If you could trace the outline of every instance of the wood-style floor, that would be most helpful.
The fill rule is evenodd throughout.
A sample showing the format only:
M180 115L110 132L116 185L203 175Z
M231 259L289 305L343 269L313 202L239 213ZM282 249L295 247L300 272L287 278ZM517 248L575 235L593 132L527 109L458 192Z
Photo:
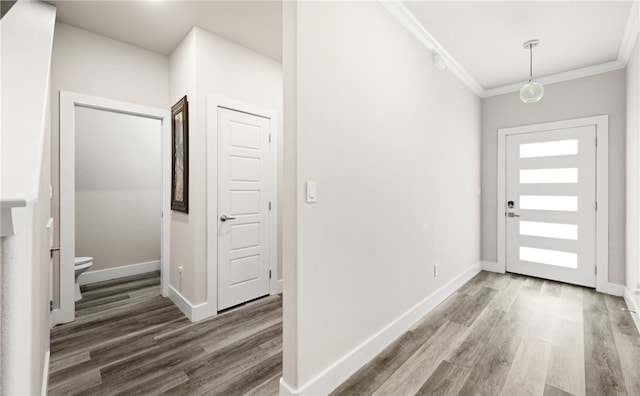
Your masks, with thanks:
M51 355L49 389L49 395L116 395L156 395L160 394L183 395L207 394L230 395L254 394L258 395L277 394L282 370L282 304L280 296L265 297L198 323L192 323L166 298L161 297L159 272L81 287L83 299L76 304L76 321L55 327L51 332Z
M504 275L482 272L446 300L338 388L332 395L505 395L509 396L532 395L594 395L640 395L640 338L629 314L621 309L626 307L622 298L597 293L591 289L510 274Z
M504 275L481 272L333 392L334 395L595 395L640 395L640 338L621 298L596 293L590 289L510 274ZM276 395L282 371L282 305L280 296L265 297L199 323L192 323L168 300L160 296L158 273L83 287L83 299L77 305L77 321L52 329L49 393L53 395L69 394L178 395L206 394L219 395Z

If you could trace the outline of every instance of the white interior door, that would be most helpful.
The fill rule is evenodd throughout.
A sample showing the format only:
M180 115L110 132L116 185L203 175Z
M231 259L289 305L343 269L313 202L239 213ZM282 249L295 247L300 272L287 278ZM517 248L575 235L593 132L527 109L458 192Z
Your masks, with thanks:
M596 128L592 125L587 126L510 135L506 136L506 188L505 217L506 223L506 271L592 287L596 286Z
M269 276L269 152L270 119L229 109L218 108L218 143L218 309L221 310L270 293Z

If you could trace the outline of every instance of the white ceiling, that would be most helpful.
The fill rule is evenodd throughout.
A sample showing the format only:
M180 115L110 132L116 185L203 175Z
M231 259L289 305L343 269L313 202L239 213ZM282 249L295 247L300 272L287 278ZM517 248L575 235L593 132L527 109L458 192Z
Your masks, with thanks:
M529 73L529 51L522 48L522 44L531 39L540 39L540 45L533 49L533 77L545 76L609 62L617 60L631 8L632 1L600 1L596 2L568 1L405 1L405 6L416 18L471 76L486 90L526 80Z
M57 7L57 20L104 36L167 55L173 51L194 25L279 61L282 59L282 9L280 1L157 1L144 0L124 1L90 1L44 0Z
M547 76L578 69L617 61L631 10L632 1L581 1L577 0L563 1L402 1L400 7L412 14L416 22L422 25L468 75L467 82L478 93L527 80L529 71L529 54L521 45L529 39L540 39L541 44L533 50L533 77ZM141 1L80 1L46 0L58 7L58 20L71 25L163 54L170 54L193 26L197 26L279 61L282 57L282 1L263 0L259 1Z

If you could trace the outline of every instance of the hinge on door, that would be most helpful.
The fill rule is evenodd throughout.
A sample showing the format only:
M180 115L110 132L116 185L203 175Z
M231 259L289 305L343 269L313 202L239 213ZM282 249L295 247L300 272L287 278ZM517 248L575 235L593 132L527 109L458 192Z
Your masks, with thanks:
M597 265L595 268L595 275L597 275Z
M595 205L595 211L599 210L598 209L598 204L596 200Z
M271 142L271 133L269 133L269 142Z
M273 271L269 270L269 279L273 278L272 277L272 272Z
M49 309L51 313L53 310L53 302L54 301L50 300Z
M271 205L271 201L269 201L269 206L268 204L269 210L270 212L272 207Z

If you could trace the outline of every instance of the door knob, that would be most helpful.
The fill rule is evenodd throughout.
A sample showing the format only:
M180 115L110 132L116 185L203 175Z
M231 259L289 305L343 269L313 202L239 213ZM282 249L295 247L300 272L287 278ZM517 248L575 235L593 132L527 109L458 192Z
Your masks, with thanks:
M229 217L225 215L222 215L220 218L220 219L222 222L226 222L228 220L233 220L237 218L233 217Z

